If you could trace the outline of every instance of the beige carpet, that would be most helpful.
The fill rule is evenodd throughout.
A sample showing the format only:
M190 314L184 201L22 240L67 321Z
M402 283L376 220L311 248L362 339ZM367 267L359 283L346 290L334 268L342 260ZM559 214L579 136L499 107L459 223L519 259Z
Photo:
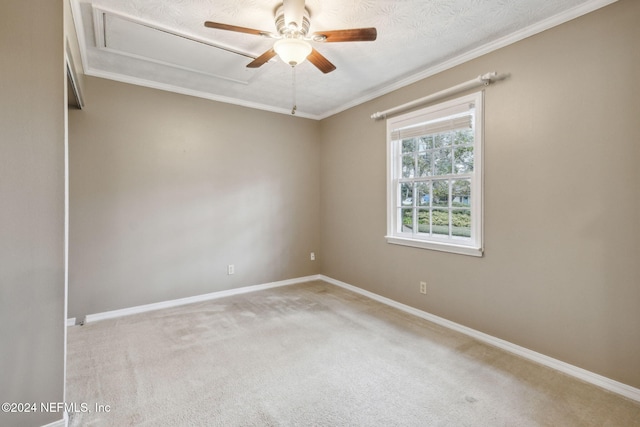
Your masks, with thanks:
M88 412L70 412L70 426L569 426L640 426L640 404L579 381L322 281L268 290L68 328L67 401L87 405ZM109 405L110 412L95 412L95 404Z

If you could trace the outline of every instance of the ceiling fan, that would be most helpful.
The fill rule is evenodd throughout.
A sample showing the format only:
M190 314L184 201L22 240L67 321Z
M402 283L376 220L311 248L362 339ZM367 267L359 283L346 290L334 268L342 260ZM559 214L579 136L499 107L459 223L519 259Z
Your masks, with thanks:
M286 63L294 67L307 59L323 73L328 73L336 69L335 65L313 48L309 42L323 42L327 43L338 42L373 41L377 39L377 31L374 27L354 29L324 31L308 34L310 26L310 14L305 5L305 0L283 0L282 4L276 9L275 18L276 33L238 26L206 21L205 26L209 28L238 32L272 38L277 40L272 47L247 65L248 68L258 68L277 55Z

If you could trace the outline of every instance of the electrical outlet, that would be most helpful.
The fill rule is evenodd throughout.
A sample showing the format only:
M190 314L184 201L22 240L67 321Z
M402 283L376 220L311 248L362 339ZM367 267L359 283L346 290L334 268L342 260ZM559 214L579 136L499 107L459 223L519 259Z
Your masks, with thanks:
M310 259L311 261L315 261L316 257L315 258L315 254L316 253L312 252L310 254Z
M427 283L425 281L421 281L420 284L420 293L425 294L427 293Z
M235 268L233 264L229 264L231 265L228 265L227 272L228 270L228 275L233 275L235 272Z

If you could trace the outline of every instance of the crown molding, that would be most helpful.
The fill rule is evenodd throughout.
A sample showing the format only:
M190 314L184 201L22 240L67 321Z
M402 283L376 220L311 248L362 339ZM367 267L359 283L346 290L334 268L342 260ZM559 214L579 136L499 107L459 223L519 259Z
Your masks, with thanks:
M466 52L462 54L416 73L371 92L366 95L320 116L320 119L324 119L407 86L414 83L497 50L582 16L618 1L619 0L593 0L581 4L549 18Z

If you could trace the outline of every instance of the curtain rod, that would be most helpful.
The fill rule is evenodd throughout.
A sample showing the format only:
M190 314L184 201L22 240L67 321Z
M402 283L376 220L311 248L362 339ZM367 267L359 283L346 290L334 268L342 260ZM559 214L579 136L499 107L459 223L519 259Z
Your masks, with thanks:
M443 98L456 93L482 85L488 85L497 79L497 72L490 72L479 76L474 79L468 81L449 88L424 97L392 108L381 112L377 112L371 115L372 120L379 120L384 119L388 115L394 114L428 102Z

